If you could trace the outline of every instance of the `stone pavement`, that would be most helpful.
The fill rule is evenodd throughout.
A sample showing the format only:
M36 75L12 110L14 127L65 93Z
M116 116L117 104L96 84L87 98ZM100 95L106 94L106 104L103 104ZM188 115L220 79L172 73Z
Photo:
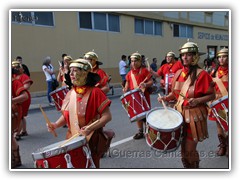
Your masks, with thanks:
M42 108L45 109L51 108L55 108L55 106L50 106L48 102L47 96L46 95L34 96L32 94L31 102L29 110L29 112L36 110L39 110L39 106L40 104ZM109 99L116 98L120 98L120 97L122 94L122 88L118 87L113 87L113 91L112 88L107 95L107 96Z

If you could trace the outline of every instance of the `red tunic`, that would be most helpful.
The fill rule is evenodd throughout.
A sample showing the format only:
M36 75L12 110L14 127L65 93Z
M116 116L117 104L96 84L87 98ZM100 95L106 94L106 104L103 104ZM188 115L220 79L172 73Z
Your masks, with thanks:
M202 71L199 75L196 81L195 85L194 94L194 98L196 98L200 97L205 96L207 92L208 92L210 87L212 83L212 79L210 75L205 71ZM187 75L189 70L187 67L184 67L183 66L181 75L178 77L176 81L183 82L185 82L186 81L188 77ZM190 140L193 140L191 136L192 132L191 134L191 132L190 123L186 123L187 127L187 132L190 136L188 136L186 137ZM178 99L180 91L180 90L177 92L173 92L176 98L177 99ZM188 100L184 100L183 105L184 106L189 106ZM187 90L185 97L188 98L189 98L189 94ZM207 104L206 106L206 113L207 111ZM184 115L182 114L184 119L185 119Z
M129 89L131 90L135 89L133 83L131 76L131 71L134 74L137 84L138 85L142 82L147 78L147 80L146 81L150 79L151 77L151 73L145 68L141 67L141 68L135 70L133 69L127 73L129 74L126 75L126 80L129 84ZM150 95L148 91L146 90L145 89L144 94L149 105L150 106L151 106L150 99Z
M29 98L25 101L22 103L23 118L25 116L27 116L28 112L31 102L31 96L28 90L26 90L27 93ZM29 83L32 85L33 82L30 78L30 77L25 74L20 74L22 75L17 75L16 78L17 79L21 81L24 86L26 84Z
M98 87L101 88L107 85L108 79L108 74L107 76L106 72L99 68L98 68L94 70L93 71L93 72L98 74L100 77L100 79Z
M182 61L176 61L173 63L168 63L163 65L158 69L157 73L159 76L163 76L163 78L160 83L161 86L164 87L165 87L165 82L166 74L175 73L180 69L184 67L183 66L181 62Z
M14 98L18 96L23 92L26 91L21 82L22 81L16 80L18 79L13 79L12 82L12 98ZM16 104L13 105L12 103L12 110L14 109L14 111L17 111L19 120L23 119L22 118L22 104L20 103ZM13 130L17 128L18 127L12 127L14 128ZM15 108L16 106L17 108L16 110ZM13 124L15 123L13 122L12 122Z
M93 119L98 115L100 115L101 116L103 111L105 110L107 106L110 106L111 102L101 90L101 89L97 88L93 88L93 89L88 100L87 106L86 109L85 119L86 125ZM63 113L65 119L68 125L69 129L70 129L69 115L69 111L67 110L66 109ZM76 100L80 103L82 99L80 98L79 98ZM70 90L73 91L74 91L74 89ZM70 93L70 91L68 92Z

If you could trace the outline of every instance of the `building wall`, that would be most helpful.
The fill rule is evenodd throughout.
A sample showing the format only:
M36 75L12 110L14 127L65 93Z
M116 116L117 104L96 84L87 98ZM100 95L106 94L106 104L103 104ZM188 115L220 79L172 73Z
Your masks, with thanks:
M200 51L207 52L207 46L211 45L219 48L222 46L228 46L228 40L223 40L217 35L226 35L228 38L228 26L219 26L208 23L202 22L203 20L208 21L203 12L194 13L178 12L119 12L120 16L120 33L111 32L84 30L80 30L78 22L78 12L71 11L67 12L56 11L54 14L55 27L50 27L26 25L15 23L11 23L11 60L19 55L23 57L23 63L29 67L31 73L31 77L34 82L31 88L30 92L39 92L46 91L45 75L42 71L42 64L44 57L51 56L53 66L57 72L59 67L58 62L61 58L61 54L66 53L74 58L82 57L84 53L93 50L98 54L99 60L103 62L102 68L112 76L112 83L120 83L121 81L118 70L118 64L122 54L129 55L137 51L141 54L144 54L151 62L152 58L156 57L159 65L167 52L173 50L178 56L178 50L188 39L173 37L173 32L172 23L186 23L194 25L194 38L189 40L198 43ZM163 36L141 35L134 33L134 17L141 17L161 20L163 23ZM208 55L204 55L201 59L201 64ZM219 22L213 18L212 22ZM201 22L197 20L200 15ZM223 19L218 21L222 23ZM216 40L215 35L219 40Z

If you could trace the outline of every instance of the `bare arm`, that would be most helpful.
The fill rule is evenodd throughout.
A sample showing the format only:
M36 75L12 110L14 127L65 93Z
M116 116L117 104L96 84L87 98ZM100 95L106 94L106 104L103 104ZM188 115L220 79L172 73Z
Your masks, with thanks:
M12 103L14 104L21 103L25 101L29 98L27 92L25 91L23 91L19 96L12 98Z

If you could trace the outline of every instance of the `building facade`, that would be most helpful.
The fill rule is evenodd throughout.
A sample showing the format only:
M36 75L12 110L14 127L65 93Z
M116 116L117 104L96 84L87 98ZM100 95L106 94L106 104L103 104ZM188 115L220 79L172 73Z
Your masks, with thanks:
M173 51L178 55L179 48L188 40L197 43L201 52L207 53L201 57L200 64L206 58L215 58L217 51L223 47L229 47L230 29L229 25L230 17L230 10L203 11L195 10L170 10L148 11L120 11L114 12L106 10L87 11L85 10L57 10L53 11L37 10L30 11L26 10L21 11L17 10L10 10L10 32L10 62L17 56L22 56L24 65L25 63L30 69L32 79L35 83L31 87L31 93L46 92L46 87L45 76L42 70L43 59L47 56L51 57L53 65L57 74L59 67L58 61L61 61L61 56L64 52L76 59L83 56L86 52L94 50L99 55L99 60L104 63L99 67L106 71L112 78L111 82L120 84L121 80L118 68L118 64L123 54L127 56L137 51L147 57L151 63L153 58L157 58L159 66L168 51Z

